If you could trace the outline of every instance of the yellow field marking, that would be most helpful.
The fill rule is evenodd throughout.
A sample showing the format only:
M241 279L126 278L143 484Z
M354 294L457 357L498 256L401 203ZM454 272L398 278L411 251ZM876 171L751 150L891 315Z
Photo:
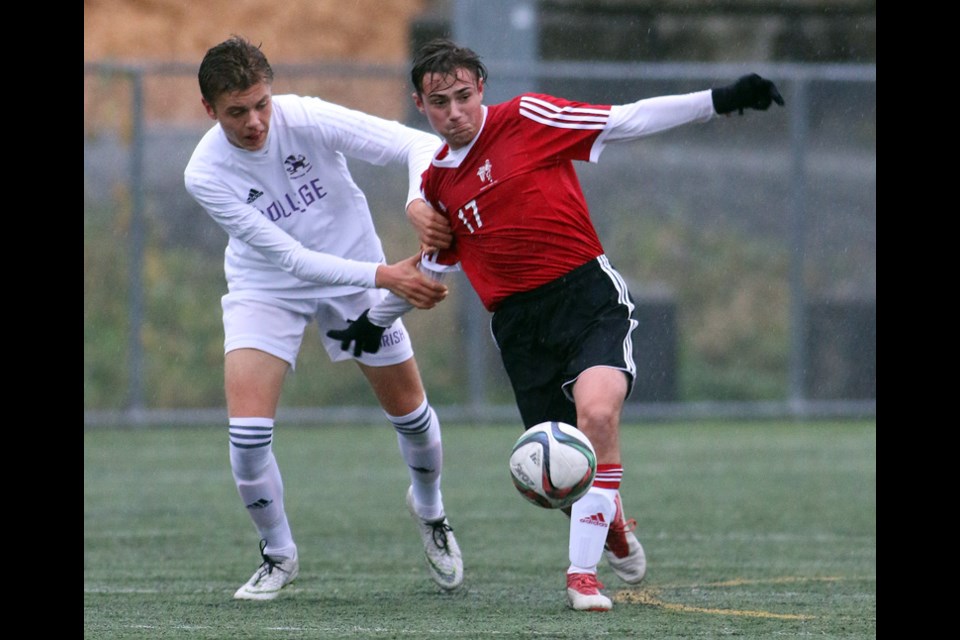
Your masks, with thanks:
M816 616L796 614L782 614L764 611L708 608L700 607L677 603L666 602L660 598L661 588L646 588L642 590L622 590L615 593L613 600L619 603L640 604L657 607L672 611L719 615L788 620L805 620L812 619ZM686 588L693 589L697 588L742 586L752 584L785 584L815 581L841 581L842 577L823 577L815 578L793 577L782 577L767 579L737 579L713 583L682 586L665 586L669 589Z
M843 577L830 576L826 577L785 577L766 579L737 579L713 583L708 583L701 585L694 585L693 588L700 587L716 587L741 586L755 584L784 584L806 582L833 582L842 581Z

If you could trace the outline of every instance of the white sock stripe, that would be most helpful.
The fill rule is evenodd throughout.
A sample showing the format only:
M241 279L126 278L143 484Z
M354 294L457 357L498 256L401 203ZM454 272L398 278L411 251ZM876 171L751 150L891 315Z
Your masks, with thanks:
M598 476L615 477L622 477L623 472L622 469L606 469L602 470L599 470L596 475Z
M273 428L274 424L274 418L252 417L230 417L229 421L230 427L264 427Z
M617 481L622 480L622 471L606 471L602 472L596 472L596 479L608 481L617 480Z

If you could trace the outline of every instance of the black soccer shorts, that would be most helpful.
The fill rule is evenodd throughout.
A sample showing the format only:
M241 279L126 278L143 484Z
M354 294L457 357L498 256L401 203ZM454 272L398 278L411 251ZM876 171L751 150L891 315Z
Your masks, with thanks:
M634 305L624 281L605 256L601 255L564 276L530 291L509 296L492 316L492 332L511 383L525 428L550 420L558 420L576 426L576 410L570 386L584 370L597 365L621 369L628 377L628 397L632 390L636 375L636 366L633 355L632 333L638 324L633 318Z

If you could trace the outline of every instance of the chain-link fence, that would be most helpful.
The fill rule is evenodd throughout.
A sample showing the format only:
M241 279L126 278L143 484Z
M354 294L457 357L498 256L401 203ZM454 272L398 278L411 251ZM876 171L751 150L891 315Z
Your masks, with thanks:
M876 68L871 65L751 65L576 63L540 63L519 68L492 68L492 83L522 79L534 90L586 101L617 104L657 95L688 92L731 81L753 70L778 82L788 106L686 126L633 143L608 147L598 164L577 167L609 258L632 283L640 326L635 335L639 379L626 415L873 415L876 404ZM87 64L84 71L84 407L86 424L202 421L222 418L222 334L219 298L225 291L221 263L226 236L185 192L181 174L196 143L211 124L200 104L194 66L176 64L141 66ZM446 419L517 420L512 395L488 332L488 318L465 279L452 279L449 299L433 311L414 311L406 318L432 403L446 407ZM313 95L425 129L426 121L411 108L406 68L349 64L275 65L274 92ZM379 419L379 409L358 371L350 363L331 364L311 333L283 395L283 417L345 421ZM390 261L414 253L417 238L404 217L405 171L350 163L367 196Z

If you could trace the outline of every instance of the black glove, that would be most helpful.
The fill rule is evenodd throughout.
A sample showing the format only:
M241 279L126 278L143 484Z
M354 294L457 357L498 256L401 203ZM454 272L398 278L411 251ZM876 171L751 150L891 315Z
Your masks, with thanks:
M728 86L712 89L712 99L715 111L719 114L725 114L737 110L741 116L745 108L760 110L767 110L773 101L782 107L785 103L773 82L765 79L756 74L751 74L742 77L733 84Z
M382 335L386 328L377 326L371 323L368 318L369 309L364 311L358 319L350 320L347 328L340 330L331 330L326 333L328 337L341 341L341 348L345 351L350 349L351 343L355 343L353 349L353 357L359 357L362 352L376 353L379 349Z

